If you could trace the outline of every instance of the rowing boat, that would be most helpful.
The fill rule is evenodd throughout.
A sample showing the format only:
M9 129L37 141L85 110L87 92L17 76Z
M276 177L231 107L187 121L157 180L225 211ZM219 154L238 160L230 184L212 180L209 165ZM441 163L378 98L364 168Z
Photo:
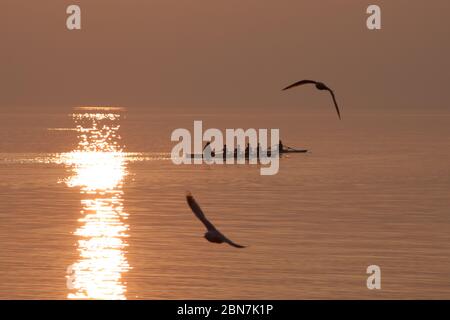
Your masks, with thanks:
M287 150L283 150L279 155L290 153L306 153L309 151L305 149L285 149ZM201 159L205 156L202 154L187 154L186 157L192 159L197 158ZM211 157L215 157L215 156L219 157L223 156L223 153L218 153L216 156L213 152L211 156ZM248 156L250 155L245 155L245 159L254 158L256 157L254 155ZM271 151L268 151L267 153L267 157L270 157L271 155ZM238 157L235 153L234 155L234 159L238 158Z

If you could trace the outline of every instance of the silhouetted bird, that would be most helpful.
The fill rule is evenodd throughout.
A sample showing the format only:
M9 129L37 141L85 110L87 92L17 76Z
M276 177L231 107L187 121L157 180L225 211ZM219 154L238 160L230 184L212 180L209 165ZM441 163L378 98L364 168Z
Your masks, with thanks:
M237 248L245 248L245 246L238 245L230 240L226 237L218 230L214 226L206 217L198 204L189 192L186 197L188 204L194 213L200 221L204 224L207 229L207 231L204 236L209 242L218 243L226 243Z
M307 84L315 84L316 88L319 90L324 90L329 91L333 99L334 104L338 115L339 119L341 119L340 111L336 100L334 92L328 87L324 84L324 83L311 80L302 80L292 84L282 90L287 90L291 88Z

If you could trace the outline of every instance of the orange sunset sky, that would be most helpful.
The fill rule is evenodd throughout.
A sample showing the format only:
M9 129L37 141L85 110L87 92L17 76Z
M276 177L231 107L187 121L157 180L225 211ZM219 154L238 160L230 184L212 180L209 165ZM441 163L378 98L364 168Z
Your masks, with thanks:
M450 43L448 39L450 28L450 2L446 0L406 0L384 1L331 0L317 1L295 0L232 0L222 1L200 0L155 0L149 1L127 0L66 1L54 0L29 1L19 0L3 0L0 12L1 64L0 83L0 111L9 111L29 106L37 110L85 105L119 105L137 109L154 107L173 108L205 107L212 108L235 107L244 108L305 105L314 107L329 102L327 97L318 97L314 94L280 94L280 89L291 82L304 78L322 80L334 88L347 111L384 109L404 109L441 110L448 108L450 67ZM369 4L378 4L382 10L382 31L369 31L366 27L366 9ZM66 7L76 3L82 8L82 31L66 30Z

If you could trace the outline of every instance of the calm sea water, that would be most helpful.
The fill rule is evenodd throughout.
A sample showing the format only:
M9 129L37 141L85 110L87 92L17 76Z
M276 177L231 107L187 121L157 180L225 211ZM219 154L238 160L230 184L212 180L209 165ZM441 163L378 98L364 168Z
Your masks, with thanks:
M68 113L28 114L1 114L0 122L0 298L51 299L83 298L102 299L233 299L242 298L257 299L450 298L450 114L369 114L347 115L341 123L332 115L260 114L256 115L228 114L145 114L122 110L78 110ZM284 144L311 149L309 154L292 154L281 159L279 175L262 177L256 165L175 166L169 159L172 146L170 135L174 128L192 128L194 120L204 120L204 128L280 128ZM250 247L241 250L225 245L210 244L203 237L204 229L185 203L185 191L191 191L214 224L232 240ZM368 290L366 268L374 264L382 268L382 290Z

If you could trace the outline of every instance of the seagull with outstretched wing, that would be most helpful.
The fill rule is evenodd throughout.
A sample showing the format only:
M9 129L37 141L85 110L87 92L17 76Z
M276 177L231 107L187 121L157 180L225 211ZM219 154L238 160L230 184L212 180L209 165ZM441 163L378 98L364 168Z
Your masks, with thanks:
M187 203L198 219L204 224L208 231L203 235L209 242L221 244L222 243L227 243L232 246L238 248L245 248L245 246L242 246L233 242L225 236L218 230L214 226L206 217L202 210L192 195L189 192L186 196Z
M287 90L292 88L295 87L307 84L314 84L318 90L324 90L329 91L331 95L337 112L339 119L341 119L340 111L337 103L335 95L332 89L331 89L323 83L311 80L302 80L288 86L282 90Z

